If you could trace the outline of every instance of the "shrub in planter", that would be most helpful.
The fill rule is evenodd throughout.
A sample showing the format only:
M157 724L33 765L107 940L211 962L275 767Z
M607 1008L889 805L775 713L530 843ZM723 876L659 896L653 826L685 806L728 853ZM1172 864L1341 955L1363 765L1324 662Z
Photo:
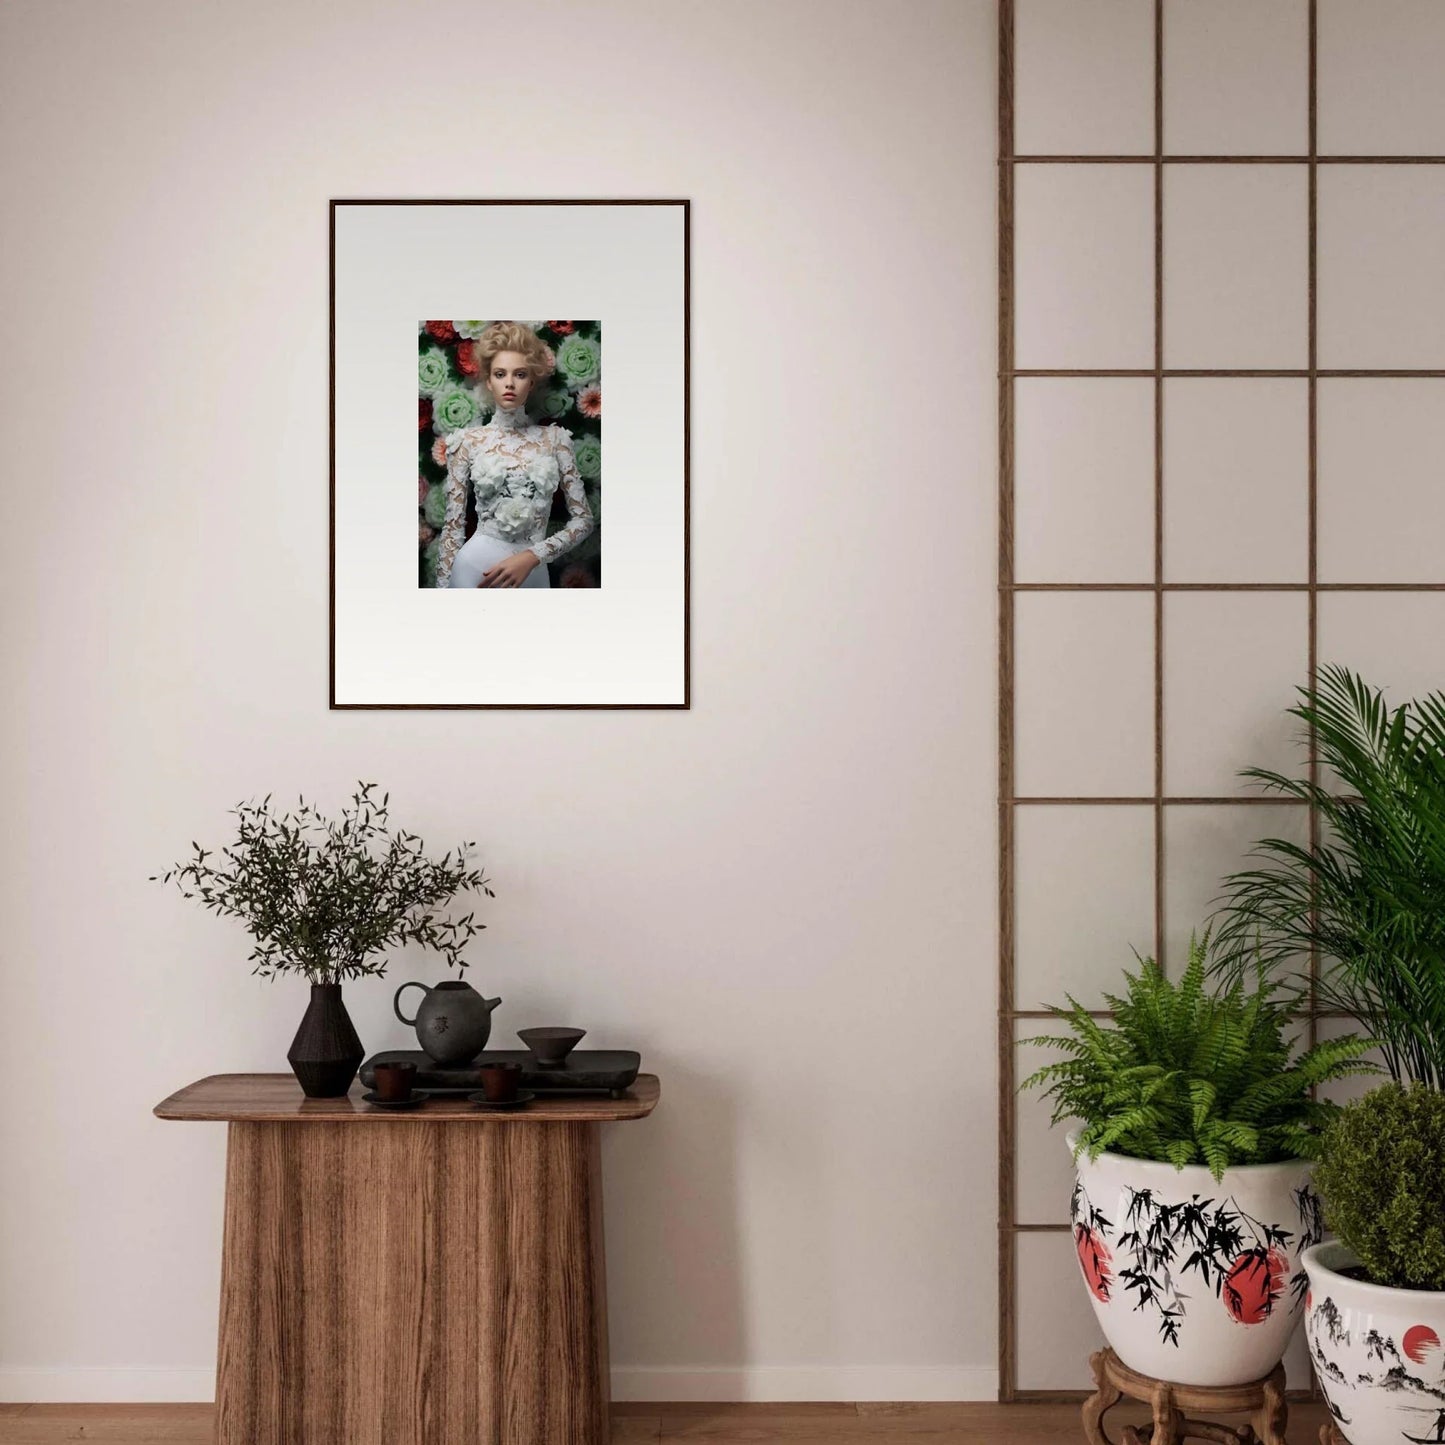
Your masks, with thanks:
M1279 1362L1298 1319L1306 1286L1299 1253L1322 1237L1320 1207L1309 1178L1321 1133L1336 1107L1311 1099L1311 1086L1374 1069L1360 1060L1373 1042L1352 1036L1326 1042L1295 1056L1288 1038L1294 996L1261 977L1251 992L1240 979L1211 991L1205 987L1208 935L1191 941L1188 967L1176 985L1152 959L1141 959L1122 997L1106 994L1113 1022L1097 1020L1071 996L1069 1009L1051 1009L1073 1032L1024 1040L1060 1048L1068 1056L1033 1073L1020 1088L1041 1087L1054 1102L1053 1121L1080 1120L1068 1139L1078 1166L1070 1213L1080 1266L1099 1325L1123 1363L1145 1374L1183 1384L1234 1385L1262 1378Z
M1386 1083L1344 1109L1324 1132L1316 1175L1328 1225L1340 1239L1311 1248L1304 1257L1310 1283L1306 1319L1310 1353L1333 1415L1352 1445L1392 1445L1445 1439L1445 1160L1445 1096L1417 1082L1408 1087Z

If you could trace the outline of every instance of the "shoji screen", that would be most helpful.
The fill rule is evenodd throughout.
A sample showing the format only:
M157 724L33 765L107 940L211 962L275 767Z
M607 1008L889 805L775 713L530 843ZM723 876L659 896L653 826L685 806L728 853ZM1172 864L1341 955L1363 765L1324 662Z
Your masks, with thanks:
M1000 1383L1005 1398L1088 1386L1087 1355L1100 1341L1077 1274L1067 1222L1071 1162L1044 1109L1012 1088L1041 1058L1013 1046L1066 991L1099 1004L1136 948L1178 966L1224 875L1265 835L1308 836L1313 824L1295 805L1265 801L1236 776L1244 765L1311 766L1295 745L1294 687L1331 660L1358 668L1398 699L1445 682L1445 0L1002 0L1000 12L1000 1034ZM1291 1386L1309 1386L1302 1350L1295 1352ZM1343 1027L1321 1015L1312 1033Z

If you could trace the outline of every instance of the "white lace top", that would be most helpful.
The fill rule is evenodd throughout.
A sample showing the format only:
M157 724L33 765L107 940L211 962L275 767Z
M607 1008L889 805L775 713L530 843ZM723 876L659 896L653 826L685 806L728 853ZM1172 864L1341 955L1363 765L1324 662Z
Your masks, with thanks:
M453 430L446 438L447 502L438 550L436 587L448 587L453 563L464 538L467 490L470 483L476 502L477 530L506 542L530 547L544 565L584 540L596 526L576 463L571 434L562 425L535 423L521 407L508 410L499 406L486 424ZM562 486L570 521L548 538L546 534L554 493Z

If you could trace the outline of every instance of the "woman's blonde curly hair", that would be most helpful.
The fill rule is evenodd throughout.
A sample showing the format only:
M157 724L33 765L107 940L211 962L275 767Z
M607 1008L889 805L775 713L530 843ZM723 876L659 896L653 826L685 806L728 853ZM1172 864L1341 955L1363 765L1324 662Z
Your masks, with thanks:
M475 354L479 365L478 387L485 401L493 398L487 382L495 357L504 352L513 352L523 355L534 370L532 385L527 396L528 411L546 385L555 368L555 357L543 341L528 327L514 321L494 321L487 326L477 341Z

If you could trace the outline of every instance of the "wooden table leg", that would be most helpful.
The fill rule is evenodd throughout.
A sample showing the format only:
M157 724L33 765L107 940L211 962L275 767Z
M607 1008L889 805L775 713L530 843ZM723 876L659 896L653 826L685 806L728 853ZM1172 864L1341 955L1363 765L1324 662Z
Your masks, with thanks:
M433 1123L391 1119L374 1123L230 1123L218 1365L216 1441L225 1445L607 1445L609 1396L599 1139L596 1123L495 1121Z

